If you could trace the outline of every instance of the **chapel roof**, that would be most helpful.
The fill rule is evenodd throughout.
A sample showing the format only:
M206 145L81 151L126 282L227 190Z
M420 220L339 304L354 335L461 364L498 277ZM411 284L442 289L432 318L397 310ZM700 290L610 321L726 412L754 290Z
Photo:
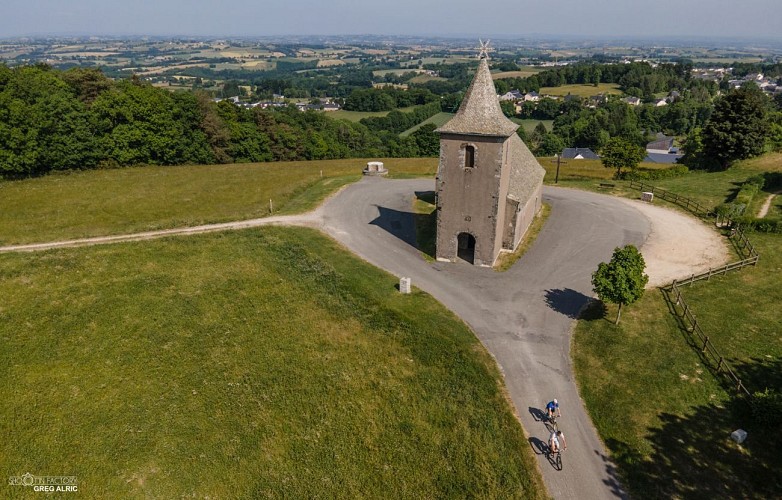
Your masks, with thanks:
M482 58L474 77L455 116L439 128L435 132L474 135L507 137L515 133L519 126L507 118L502 112L486 58Z

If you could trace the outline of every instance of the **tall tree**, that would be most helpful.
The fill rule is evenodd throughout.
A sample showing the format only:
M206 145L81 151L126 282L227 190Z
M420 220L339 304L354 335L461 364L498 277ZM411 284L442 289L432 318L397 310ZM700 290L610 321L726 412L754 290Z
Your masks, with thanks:
M601 262L592 276L592 283L594 291L602 301L618 304L618 309L615 322L617 325L620 319L622 306L631 304L643 296L644 288L648 281L648 275L644 274L645 264L643 257L636 247L631 244L621 248L617 247L609 263Z
M768 99L753 83L732 91L716 102L714 109L703 130L702 136L705 156L713 160L723 169L727 169L735 161L763 154L765 140L769 130L767 121Z

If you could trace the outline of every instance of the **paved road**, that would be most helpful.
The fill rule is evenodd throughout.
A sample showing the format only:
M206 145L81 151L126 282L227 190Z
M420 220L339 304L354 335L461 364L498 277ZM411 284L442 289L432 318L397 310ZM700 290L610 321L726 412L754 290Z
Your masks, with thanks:
M591 294L590 275L599 262L608 260L615 247L627 244L642 245L650 231L649 221L632 207L608 196L558 188L544 188L544 200L552 205L552 213L532 248L508 272L500 273L462 263L426 263L414 246L415 234L411 203L415 192L433 191L433 180L392 180L366 178L328 201L321 207L324 230L367 261L396 275L411 277L413 284L434 296L468 323L501 367L511 397L538 458L549 492L556 498L613 498L626 496L614 474L613 468L582 405L573 379L569 353L570 332L574 319ZM569 447L563 471L554 470L542 452L549 434L537 416L552 397L558 397L564 413L559 426L565 433Z
M569 354L570 330L574 319L591 294L590 275L599 262L608 260L615 247L630 243L640 246L650 232L649 220L631 206L611 197L573 190L544 187L544 200L553 205L552 213L535 243L520 261L504 274L462 263L427 263L415 247L415 231L411 204L415 193L434 190L434 181L429 179L401 180L367 178L349 186L313 212L295 216L283 216L168 230L37 244L0 247L0 252L33 251L51 248L102 244L277 224L319 227L367 261L396 275L411 277L414 285L430 293L464 320L496 359L504 375L508 390L529 438L530 446L538 454L541 471L550 493L557 499L626 497L580 400L573 380ZM542 453L549 433L537 416L553 396L559 399L564 415L560 422L569 446L563 471L554 471Z

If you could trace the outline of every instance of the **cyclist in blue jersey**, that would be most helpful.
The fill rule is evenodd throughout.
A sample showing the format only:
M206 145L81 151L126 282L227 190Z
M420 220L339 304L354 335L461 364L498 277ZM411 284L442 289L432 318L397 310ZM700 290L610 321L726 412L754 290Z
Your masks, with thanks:
M555 398L547 404L546 408L549 419L553 417L556 412L556 417L561 417L561 411L558 402L556 398Z

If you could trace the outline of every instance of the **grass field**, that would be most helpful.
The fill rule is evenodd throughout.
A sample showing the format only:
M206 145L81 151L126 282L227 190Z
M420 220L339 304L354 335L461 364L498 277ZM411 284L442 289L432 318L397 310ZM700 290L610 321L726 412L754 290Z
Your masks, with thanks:
M700 356L700 346L691 345L659 290L649 290L639 302L625 309L620 325L613 326L614 306L605 311L595 306L578 322L572 348L574 364L582 395L596 428L612 454L626 485L639 497L676 498L778 498L782 493L782 479L775 471L782 469L779 435L756 426L744 402L731 399L734 391L713 373L714 365ZM728 359L750 391L782 386L782 321L778 312L782 294L779 288L779 274L782 269L781 236L751 233L750 238L761 256L758 266L683 288L683 293L699 323L719 351ZM779 155L773 155L742 162L727 172L690 174L684 177L653 182L712 206L729 199L736 184L759 172L780 169ZM749 438L741 447L729 440L729 433L738 428L749 430Z
M533 75L543 71L543 68L529 66L525 66L520 70L516 71L496 72L492 74L494 80L510 78L525 78Z
M430 123L434 124L438 127L443 125L454 116L454 113L448 113L443 112L435 114L431 117L408 129L399 134L402 138L408 136L417 130L422 126Z
M337 244L312 230L266 228L224 233L26 254L0 254L0 361L0 468L9 475L75 475L84 498L394 497L407 498L475 496L491 498L543 498L545 494L530 448L505 396L496 364L467 327L425 293L398 294L395 278L344 252ZM29 493L7 483L0 488L4 499Z
M325 197L347 183L359 179L367 159L343 159L326 161L167 167L138 167L113 170L86 171L19 181L0 181L0 245L37 242L144 231L269 216L269 199L273 200L275 213L291 213L305 211L312 208ZM435 175L437 158L383 159L392 176Z
M390 111L370 112L351 111L340 109L340 110L329 112L328 116L335 119L345 119L350 121L357 122L364 118L371 117L382 117L387 116ZM414 110L417 106L410 106L412 107L400 108L397 111L406 112Z
M521 125L527 133L532 132L538 124L542 122L548 131L551 131L553 128L553 120L544 120L528 119L524 119L512 118L512 121Z
M570 94L582 97L588 97L602 93L611 94L621 94L622 92L617 84L607 83L601 83L596 87L593 85L573 84L554 87L542 87L539 92L542 95L565 96Z

